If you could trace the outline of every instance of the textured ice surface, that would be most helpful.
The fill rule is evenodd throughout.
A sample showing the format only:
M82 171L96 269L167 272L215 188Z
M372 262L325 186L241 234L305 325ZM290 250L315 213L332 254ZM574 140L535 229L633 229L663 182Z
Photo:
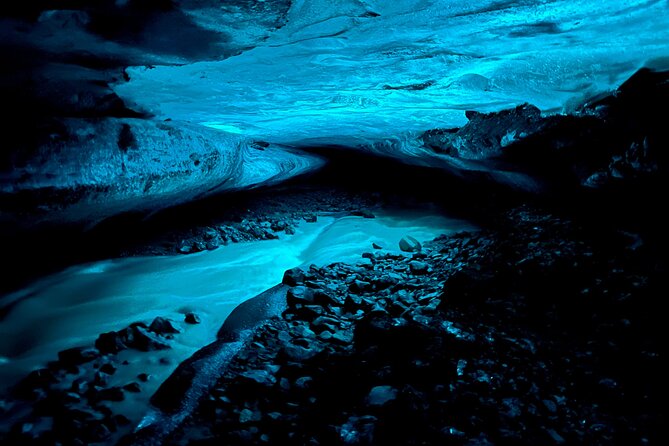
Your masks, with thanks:
M669 54L669 2L630 0L489 0L473 2L469 0L295 0L287 13L285 23L257 46L222 61L193 63L179 66L136 67L128 70L131 80L115 88L122 97L162 117L185 120L275 142L306 144L369 144L395 138L388 146L377 145L377 150L393 152L411 150L414 133L437 127L459 126L465 122L464 110L494 111L530 101L545 112L559 112L574 106L585 98L615 88L641 66L666 67Z
M50 205L43 210L45 218L50 218L54 209L58 210L60 220L88 221L95 222L116 213L135 210L150 210L193 200L213 193L273 184L319 167L323 163L318 157L302 153L298 154L288 148L275 145L260 147L244 137L196 125L179 122L164 123L139 119L109 119L101 120L70 119L62 121L67 127L67 135L46 145L24 165L0 176L0 192L8 194L17 193L32 193L39 197L49 194L51 198Z

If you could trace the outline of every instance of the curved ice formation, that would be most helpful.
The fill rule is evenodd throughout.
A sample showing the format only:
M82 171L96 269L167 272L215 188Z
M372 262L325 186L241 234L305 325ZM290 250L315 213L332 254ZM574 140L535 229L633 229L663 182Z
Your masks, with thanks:
M56 209L60 220L83 221L94 222L119 212L152 210L188 201L218 192L272 184L319 167L322 161L317 157L274 145L259 147L245 137L182 122L163 122L129 118L119 119L110 118L99 120L64 119L62 132L56 135L23 165L4 175L0 184L2 194L29 197L39 204L44 218L49 219Z

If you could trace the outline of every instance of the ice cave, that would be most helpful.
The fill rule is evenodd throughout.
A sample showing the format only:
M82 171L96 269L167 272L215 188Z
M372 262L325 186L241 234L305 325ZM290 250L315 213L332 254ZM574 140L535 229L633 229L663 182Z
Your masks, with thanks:
M0 88L5 109L0 124L0 232L4 256L0 286L0 442L3 446L318 445L604 446L669 444L665 400L667 368L662 302L669 294L666 192L669 178L669 0L34 0L0 5Z

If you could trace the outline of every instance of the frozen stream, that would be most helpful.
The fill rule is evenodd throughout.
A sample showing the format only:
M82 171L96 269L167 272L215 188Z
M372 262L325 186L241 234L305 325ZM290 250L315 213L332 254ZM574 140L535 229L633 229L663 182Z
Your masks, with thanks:
M80 345L91 345L100 333L123 328L135 321L150 322L155 316L164 316L175 320L184 332L175 336L172 350L141 354L127 350L119 356L129 359L131 366L119 370L113 379L128 382L140 372L149 372L156 378L144 385L143 398L148 397L179 363L201 347L213 341L217 331L231 311L240 303L279 283L285 270L300 265L324 265L334 262L358 262L362 252L370 251L372 241L389 250L398 251L399 238L408 234L422 241L429 240L440 234L472 229L469 223L425 211L404 211L380 213L374 220L357 217L320 217L317 223L303 223L293 236L282 235L278 240L233 244L211 251L185 256L126 258L103 261L72 267L62 272L38 281L29 287L3 298L2 304L20 300L0 323L0 381L4 388L11 385L31 370L38 368L55 359L57 351ZM183 324L183 314L190 311L197 313L203 321L200 325Z

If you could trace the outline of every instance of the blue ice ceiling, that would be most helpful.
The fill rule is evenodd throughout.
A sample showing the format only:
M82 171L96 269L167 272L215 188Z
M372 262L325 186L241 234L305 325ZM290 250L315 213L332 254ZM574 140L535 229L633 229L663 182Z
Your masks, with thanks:
M97 221L127 210L151 210L197 199L214 193L270 185L319 168L323 160L285 146L346 145L454 172L481 170L506 184L526 189L535 189L534 180L519 173L465 159L448 157L426 147L419 137L425 130L460 126L466 122L464 110L497 111L529 101L546 113L569 112L588 98L612 91L642 66L669 70L669 1L589 0L465 0L101 0L97 2L47 0L0 5L0 52L9 70L0 71L0 85L9 115L3 122L6 149L0 163L0 193L11 197L26 193L36 203L32 219ZM24 200L10 200L21 214Z
M213 9L191 13L195 21L213 31L224 31L234 37L227 43L218 43L219 54L224 56L226 45L233 45L240 54L215 61L184 61L182 65L159 65L128 68L129 82L116 85L114 90L125 100L164 119L183 120L258 139L290 144L365 144L433 128L458 126L466 122L463 110L493 111L530 101L545 112L567 111L592 95L612 90L641 66L668 67L669 48L669 2L616 0L497 0L493 1L431 0L295 0L288 9L285 2L258 2L268 9L274 4L287 8L282 19L268 25L240 9L234 21L216 22Z

